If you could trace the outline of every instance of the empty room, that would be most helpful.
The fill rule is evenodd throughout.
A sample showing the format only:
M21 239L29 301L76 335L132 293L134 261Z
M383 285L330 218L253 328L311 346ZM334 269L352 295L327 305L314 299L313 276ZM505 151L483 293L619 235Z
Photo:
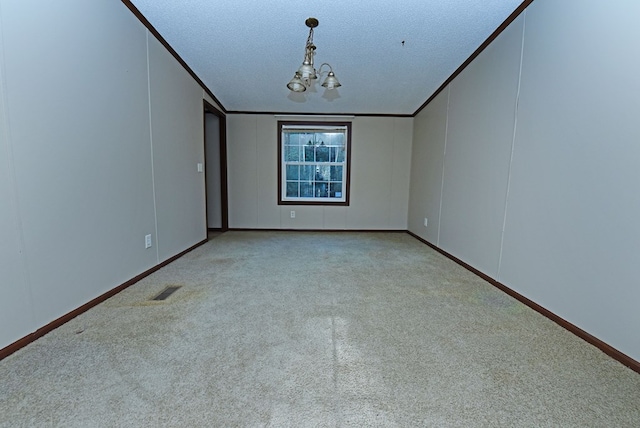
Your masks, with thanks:
M290 1L0 0L0 427L232 426L351 427L640 426L640 284L636 267L640 265L640 78L640 3L629 0L421 0L311 3Z

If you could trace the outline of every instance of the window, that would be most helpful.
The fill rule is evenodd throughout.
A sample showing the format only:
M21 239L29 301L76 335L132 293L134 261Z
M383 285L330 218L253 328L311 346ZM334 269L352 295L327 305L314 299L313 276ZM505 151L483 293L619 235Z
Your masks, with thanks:
M282 205L349 205L349 179L351 123L345 122L334 123L318 122L286 122L278 121L278 150L279 154L278 171L278 203Z

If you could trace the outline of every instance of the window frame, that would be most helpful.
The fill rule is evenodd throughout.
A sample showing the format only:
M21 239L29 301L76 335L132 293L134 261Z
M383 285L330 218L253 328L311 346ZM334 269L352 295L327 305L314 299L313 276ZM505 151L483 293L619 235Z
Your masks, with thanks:
M323 206L349 206L350 201L351 149L351 122L333 122L311 121L277 121L277 140L278 164L277 173L278 205L300 205ZM284 157L283 130L293 126L318 132L322 131L329 128L345 127L345 161L343 166L346 170L343 183L344 200L340 200L332 201L331 198L323 198L317 201L306 199L288 199L283 192L286 185L285 167L286 163Z

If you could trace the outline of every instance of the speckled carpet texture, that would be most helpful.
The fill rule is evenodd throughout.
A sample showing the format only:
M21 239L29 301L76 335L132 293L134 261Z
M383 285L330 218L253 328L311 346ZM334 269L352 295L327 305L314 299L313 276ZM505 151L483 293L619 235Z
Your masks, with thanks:
M640 427L640 376L405 233L230 232L223 234L0 362L0 427L499 427ZM182 287L164 301L149 300L169 286Z

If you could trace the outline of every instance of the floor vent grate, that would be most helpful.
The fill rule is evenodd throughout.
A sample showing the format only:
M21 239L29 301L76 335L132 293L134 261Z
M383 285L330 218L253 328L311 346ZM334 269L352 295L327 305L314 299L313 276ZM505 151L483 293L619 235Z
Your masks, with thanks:
M169 297L176 291L180 288L182 287L178 286L169 286L159 294L152 299L152 300L157 301L161 301L165 300Z

